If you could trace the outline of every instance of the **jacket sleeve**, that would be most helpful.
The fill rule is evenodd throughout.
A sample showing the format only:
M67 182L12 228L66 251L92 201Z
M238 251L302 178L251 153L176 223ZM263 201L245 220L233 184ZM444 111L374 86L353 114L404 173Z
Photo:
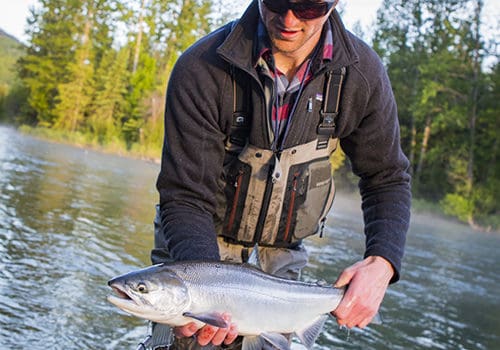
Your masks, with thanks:
M166 247L171 257L175 260L219 260L219 255L213 219L216 193L223 163L225 134L221 130L219 123L219 92L223 90L220 68L218 80L206 59L200 59L201 55L206 54L206 50L200 50L195 47L189 50L180 57L172 72L167 90L165 114L165 130L161 168L157 183L160 199L160 209L161 227Z
M351 73L355 78L358 94L351 98L347 95L348 103L357 104L357 111L365 109L360 116L353 116L357 124L346 137L341 139L341 144L352 165L353 172L360 177L359 185L362 201L362 207L365 225L366 246L365 257L377 255L385 258L393 265L395 272L392 283L399 279L407 231L409 226L411 197L410 178L408 171L409 163L401 148L398 117L396 104L387 74L378 56L373 52L367 52L361 62L371 56L369 64L365 64L365 68L361 65L355 65ZM365 90L366 94L358 93Z

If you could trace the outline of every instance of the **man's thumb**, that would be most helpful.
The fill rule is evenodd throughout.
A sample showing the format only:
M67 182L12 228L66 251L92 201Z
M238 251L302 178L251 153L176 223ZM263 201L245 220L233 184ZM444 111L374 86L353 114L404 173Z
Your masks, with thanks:
M334 285L335 288L340 288L348 285L351 280L353 276L353 272L349 271L351 270L345 269L340 275L335 282Z

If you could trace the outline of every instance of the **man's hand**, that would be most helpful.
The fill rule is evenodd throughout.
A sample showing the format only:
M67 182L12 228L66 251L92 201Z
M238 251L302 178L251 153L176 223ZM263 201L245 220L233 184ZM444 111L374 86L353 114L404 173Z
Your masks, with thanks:
M220 328L210 325L206 325L198 329L197 325L193 322L183 326L175 328L175 334L179 337L189 337L197 333L197 338L198 344L202 346L208 345L210 343L217 346L223 344L228 345L232 343L236 338L238 334L237 328L235 324L230 322L232 317L227 313L223 313L222 316L230 325L229 327L225 328Z
M341 302L338 306L332 313L337 319L338 324L350 328L356 327L363 328L368 325L376 314L382 301L389 283L394 274L394 270L391 264L385 259L379 256L371 256L345 269L340 275L334 285L337 288L349 285Z

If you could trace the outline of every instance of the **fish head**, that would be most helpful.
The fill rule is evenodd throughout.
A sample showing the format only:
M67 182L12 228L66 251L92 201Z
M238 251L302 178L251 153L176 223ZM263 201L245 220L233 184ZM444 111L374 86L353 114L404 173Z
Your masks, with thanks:
M109 280L108 284L116 294L108 296L108 301L126 312L135 316L153 321L167 324L171 324L171 321L182 314L190 304L190 299L187 287L174 271L170 269L165 265L159 264L122 275Z

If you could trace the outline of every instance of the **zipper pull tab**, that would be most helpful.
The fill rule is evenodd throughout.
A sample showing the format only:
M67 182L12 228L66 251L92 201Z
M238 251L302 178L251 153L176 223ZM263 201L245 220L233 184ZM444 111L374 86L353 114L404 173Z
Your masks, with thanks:
M312 97L308 99L307 107L307 111L310 112L314 111L313 110L313 102Z
M275 163L274 164L274 168L273 172L271 176L272 178L272 182L275 183L280 180L280 179L282 175L282 170L279 159L278 158L276 154L274 155L274 159Z

